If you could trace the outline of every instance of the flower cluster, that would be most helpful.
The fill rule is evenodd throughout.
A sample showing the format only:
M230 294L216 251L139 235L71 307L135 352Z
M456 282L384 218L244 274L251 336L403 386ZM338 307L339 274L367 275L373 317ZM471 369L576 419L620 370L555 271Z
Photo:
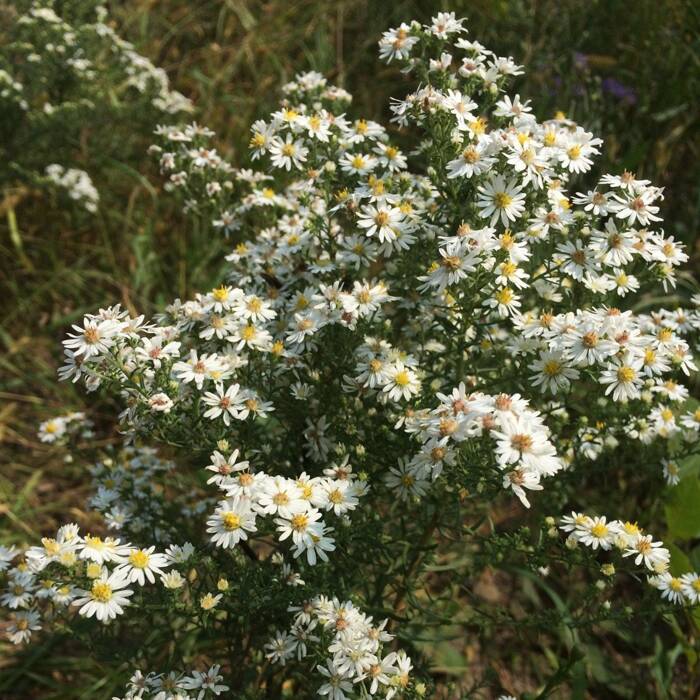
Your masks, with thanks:
M700 602L700 575L695 572L689 572L677 577L669 571L671 554L661 541L655 541L653 535L647 534L635 523L616 520L608 521L605 516L590 516L575 512L562 518L560 528L569 533L566 545L574 547L579 544L598 550L617 550L625 557L633 558L635 566L641 566L652 574L648 578L649 584L661 591L662 598L677 604L696 604Z
M680 370L685 376L697 371L689 346L683 335L700 330L700 314L697 310L660 313L652 316L642 315L634 316L631 311L622 311L613 307L580 310L556 315L546 313L522 315L517 322L523 341L513 349L520 365L531 370L533 384L543 392L553 394L569 389L573 381L583 372L595 379L615 401L622 402L640 398L645 390L647 403L656 403L655 398L679 403L688 398L688 390L667 376ZM527 358L533 354L538 356L526 366ZM683 319L683 327L675 321L675 317Z
M317 558L328 562L327 552L335 549L334 539L330 535L333 529L327 526L322 519L323 513L331 513L339 517L345 517L358 506L358 500L366 490L366 485L356 478L347 462L326 469L324 477L311 477L304 472L294 479L269 475L261 471L251 471L249 461L238 461L239 452L236 450L227 458L217 451L212 454L208 470L215 473L207 482L214 483L226 494L207 523L212 542L217 546L229 549L248 538L248 533L258 532L257 518L272 518L280 541L291 539L295 558L305 553L309 565L317 564Z
M77 524L69 524L61 527L54 537L43 537L41 546L33 546L22 552L19 564L8 569L11 562L21 554L14 548L2 548L0 560L1 570L7 570L6 588L0 598L0 604L16 612L12 624L16 629L10 632L10 640L19 644L28 641L32 632L40 629L39 621L43 615L51 619L61 611L68 615L68 606L75 606L82 617L94 617L101 622L107 623L123 613L134 593L132 585L154 584L158 575L165 585L168 580L165 570L175 561L182 562L181 548L173 545L164 553L155 552L155 547L138 547L114 538L80 534Z
M93 494L88 504L103 516L106 526L111 530L116 530L133 537L142 537L144 532L149 533L150 541L158 544L170 542L176 537L179 524L169 523L165 511L179 506L182 516L200 514L206 506L205 500L198 504L192 504L172 494L166 499L159 484L172 478L174 463L160 458L153 448L124 446L120 453L113 456L106 456L91 467Z
M318 694L334 700L342 700L357 685L363 697L383 697L388 700L409 686L412 667L411 659L403 651L383 653L382 646L394 638L386 629L387 619L377 624L349 601L342 602L337 599L319 596L298 606L292 606L289 611L294 613L294 623L288 631L278 631L266 646L268 660L283 666L292 658L303 659L314 649L321 648L325 650L324 663L316 665L316 669L323 677L322 685L318 689Z
M425 409L406 418L404 429L422 443L420 452L404 465L400 474L405 496L419 494L428 478L436 479L442 472L444 466L454 464L461 444L468 440L478 441L483 437L490 438L495 465L503 474L503 487L512 489L525 506L530 506L524 490L541 490L540 478L554 475L564 466L550 440L550 433L540 413L529 408L528 401L517 395L502 394L493 396L478 392L468 393L462 383L448 395L438 393L439 406L431 410ZM391 485L398 472L394 472L388 478Z
M11 185L59 186L89 214L97 210L99 196L91 178L100 167L99 162L113 145L108 142L98 145L90 160L90 174L79 168L56 163L57 157L63 163L76 160L75 144L80 140L83 151L88 145L83 125L91 119L107 122L107 114L113 111L109 123L126 122L136 129L138 120L154 121L191 111L192 105L188 99L171 88L166 74L115 32L106 7L99 0L58 2L51 0L20 0L6 9L4 26L0 30L0 106L5 116L0 132L8 160L5 176ZM90 136L90 140L103 138L98 133ZM21 144L33 144L29 150Z
M223 677L220 673L220 665L213 665L206 671L193 670L188 674L172 671L168 673L158 673L152 672L145 674L139 671L135 672L130 679L123 696L113 700L190 700L199 700L218 696L230 689L222 683Z
M48 181L55 186L65 189L69 197L73 200L80 203L88 212L93 213L97 211L99 200L99 195L91 180L89 175L83 170L72 168L67 169L58 164L51 164L46 167L45 174Z

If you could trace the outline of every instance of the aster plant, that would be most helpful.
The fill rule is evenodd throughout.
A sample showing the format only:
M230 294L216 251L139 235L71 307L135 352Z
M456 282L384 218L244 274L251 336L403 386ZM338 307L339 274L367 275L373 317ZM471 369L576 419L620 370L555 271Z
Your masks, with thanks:
M150 321L114 306L89 315L68 334L60 377L118 397L126 446L92 467L95 493L90 505L104 515L105 532L94 534L69 523L25 552L3 551L11 639L21 645L64 625L84 640L105 622L104 643L148 637L149 642L118 651L113 660L125 669L125 698L265 697L394 698L437 697L447 687L432 673L435 631L448 628L478 640L529 629L544 635L560 624L594 640L597 624L632 624L689 609L700 599L699 576L650 533L665 482L671 489L699 445L700 414L683 383L695 371L700 296L674 292L686 252L661 226L662 189L628 172L591 179L601 140L562 115L540 123L526 100L508 90L523 68L466 37L465 21L441 12L427 26L414 22L385 32L379 43L381 60L401 66L418 87L392 104L390 127L351 115L351 96L316 73L304 73L284 87L279 109L253 125L250 144L254 169L236 169L215 150L213 132L199 124L160 128L152 150L170 190L191 214L231 241L228 276L214 289L171 304ZM517 611L480 595L485 574L496 569L512 582L534 581L566 590L570 605L539 606L525 596ZM472 673L453 697L490 697L523 689ZM42 439L67 432L61 418ZM561 661L557 684L573 667Z

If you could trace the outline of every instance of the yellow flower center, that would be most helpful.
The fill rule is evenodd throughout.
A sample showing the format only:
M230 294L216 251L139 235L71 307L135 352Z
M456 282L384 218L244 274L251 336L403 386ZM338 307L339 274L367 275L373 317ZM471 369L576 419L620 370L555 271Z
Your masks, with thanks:
M272 500L275 505L284 505L288 504L290 499L286 493L282 492L278 492L273 496Z
M301 513L293 516L291 520L291 526L295 531L300 532L306 529L309 523L309 517L305 514Z
M625 383L630 383L635 379L636 375L636 371L632 367L626 366L621 366L617 371L617 377L620 382Z
M399 386L407 386L410 382L410 378L408 372L405 370L401 370L395 375L394 380L395 384Z
M150 558L147 552L143 550L136 550L130 554L129 558L129 562L133 567L143 569L147 567L149 563Z
M96 562L90 562L86 568L86 573L87 577L92 579L99 578L102 572L102 568L100 564Z
M504 192L499 192L494 195L494 200L496 207L502 209L507 207L513 202L512 197L508 194Z
M596 523L591 529L591 534L598 539L606 537L608 533L608 529L606 525L602 523Z
M241 337L244 341L248 342L252 341L255 337L256 333L255 327L251 325L247 325L242 329L240 333Z
M241 522L241 518L236 514L232 512L227 512L222 516L222 520L224 528L228 531L232 531L240 528Z
M255 313L259 312L262 308L262 301L258 297L254 297L247 302L247 306L248 310Z
M508 278L512 276L517 270L517 265L511 261L504 261L500 267L502 275Z
M222 285L221 287L212 290L212 295L215 300L220 302L224 301L228 298L229 290L228 288Z
M473 164L479 160L479 154L476 148L470 146L465 149L462 154L463 159L468 163Z
M339 504L343 502L343 495L339 489L335 489L330 492L328 497L331 502L335 504Z
M374 221L377 226L382 227L388 223L389 219L389 214L385 211L380 211L374 216Z
M251 147L258 148L263 147L266 143L266 138L264 134L260 133L255 133L252 137L250 143Z
M42 538L42 544L48 556L53 556L59 553L60 549L60 545L52 538Z
M592 331L585 333L582 337L582 342L583 346L589 348L593 348L597 346L599 341L597 333Z
M511 289L506 287L496 292L495 297L496 301L500 304L506 304L510 303L513 299L513 293Z
M92 586L91 595L93 599L103 603L109 601L112 597L112 590L109 584L103 581L95 581Z
M546 361L543 367L543 371L546 376L553 377L559 375L561 371L562 367L561 363L556 360L553 359Z

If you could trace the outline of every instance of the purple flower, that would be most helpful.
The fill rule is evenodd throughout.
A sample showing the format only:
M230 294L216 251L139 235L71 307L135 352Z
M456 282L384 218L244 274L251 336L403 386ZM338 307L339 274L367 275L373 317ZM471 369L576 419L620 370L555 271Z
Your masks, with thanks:
M637 92L632 88L611 77L603 79L602 84L602 91L609 94L628 105L634 105L637 101Z
M588 59L586 55L582 53L578 52L574 52L573 56L574 60L574 65L576 69L581 70L585 70L588 66Z

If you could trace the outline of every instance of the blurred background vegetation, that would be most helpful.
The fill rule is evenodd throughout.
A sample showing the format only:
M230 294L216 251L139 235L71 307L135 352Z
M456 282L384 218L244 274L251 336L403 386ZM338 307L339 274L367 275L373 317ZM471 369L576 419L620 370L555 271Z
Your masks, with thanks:
M606 140L597 172L629 170L667 188L663 211L666 231L687 243L695 272L700 258L697 232L700 197L700 6L696 0L459 0L453 2L408 0L124 0L110 4L115 29L170 75L172 86L195 101L194 118L218 132L218 149L238 164L246 163L250 122L270 111L278 99L280 85L301 70L316 69L354 94L353 114L385 121L390 97L403 97L412 84L396 68L378 63L376 43L383 30L414 18L425 22L438 10L450 10L467 17L470 36L502 55L511 55L527 69L514 90L531 99L540 118L562 111ZM157 171L146 152L152 136L144 125L105 122L88 122L73 144L73 166L88 169L102 198L97 217L73 213L39 192L6 190L0 194L0 488L0 517L9 541L26 542L68 517L83 517L84 466L72 467L34 437L38 422L49 415L81 407L82 401L68 384L57 385L55 374L61 356L60 341L68 325L88 311L117 302L147 315L177 296L184 297L221 281L220 254L226 243L204 225L189 223L162 190ZM655 663L649 697L668 697L670 659L665 648L653 649L649 658L636 659L635 664ZM95 417L109 426L112 412L98 403ZM647 697L627 694L610 684L610 697Z

